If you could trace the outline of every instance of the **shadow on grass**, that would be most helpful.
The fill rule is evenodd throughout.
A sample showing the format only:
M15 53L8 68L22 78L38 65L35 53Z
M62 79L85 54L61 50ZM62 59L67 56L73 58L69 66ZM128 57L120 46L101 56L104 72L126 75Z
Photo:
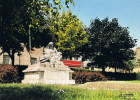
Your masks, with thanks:
M36 86L33 86L29 87L23 87L25 88L21 87L0 87L0 100L60 100L60 98L57 92L56 90L56 93L54 89L53 91L52 89L48 87L46 88L47 87Z

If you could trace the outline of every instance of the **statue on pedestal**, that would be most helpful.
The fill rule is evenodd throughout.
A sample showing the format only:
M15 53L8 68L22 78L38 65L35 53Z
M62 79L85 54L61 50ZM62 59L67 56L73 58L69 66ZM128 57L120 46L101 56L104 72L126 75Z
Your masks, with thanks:
M45 49L44 47L44 53L43 57L41 57L38 63L28 66L28 68L27 69L23 71L25 75L23 81L22 79L22 83L27 83L44 84L75 84L75 81L70 78L72 74L73 71L61 61L62 59L62 53L57 51L58 50L54 47L53 42L50 42L46 47Z

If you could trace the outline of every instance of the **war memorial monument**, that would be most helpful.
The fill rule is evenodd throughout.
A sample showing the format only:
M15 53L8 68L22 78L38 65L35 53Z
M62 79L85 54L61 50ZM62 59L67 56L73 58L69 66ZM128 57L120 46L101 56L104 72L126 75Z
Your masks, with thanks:
M72 73L73 71L61 61L62 59L62 53L57 51L57 49L53 46L53 42L50 42L44 50L44 56L40 58L40 60L36 63L32 65L29 65L28 68L23 71L24 73L24 80L23 78L22 83L33 84L75 84L75 80L72 80Z

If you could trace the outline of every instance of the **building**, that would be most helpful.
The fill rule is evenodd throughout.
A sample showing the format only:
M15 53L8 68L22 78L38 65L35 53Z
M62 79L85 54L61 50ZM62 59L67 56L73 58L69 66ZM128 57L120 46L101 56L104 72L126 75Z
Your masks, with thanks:
M43 51L44 51L43 47L41 48L33 48L33 50L32 50L30 55L26 47L24 46L23 52L20 52L20 56L19 53L15 53L15 65L30 65L35 63L40 60L38 59L43 56ZM0 64L10 64L12 63L10 58L8 54L6 53L1 53L2 51L0 48ZM137 66L138 67L134 68L133 72L140 72L140 47L137 47L135 53L136 51L136 56ZM110 68L107 68L106 71L109 72L107 71L111 72L114 72L114 69ZM88 62L83 62L83 67L87 67L86 66ZM93 70L97 70L101 71L101 69L96 69L96 68ZM120 72L119 70L118 72Z
M26 47L24 46L23 52L20 52L20 55L19 53L15 53L15 65L30 65L38 61L41 56L43 56L43 47L41 48L33 48L33 50L32 50L30 55ZM11 64L12 63L10 58L8 54L6 53L0 53L0 64ZM0 51L1 52L2 52L1 48Z
M138 65L139 68L140 66L140 47L139 47L137 48L136 49L136 58Z
M134 68L133 72L140 72L140 47L136 48L136 52L135 50L136 54L136 60L137 64L136 68Z

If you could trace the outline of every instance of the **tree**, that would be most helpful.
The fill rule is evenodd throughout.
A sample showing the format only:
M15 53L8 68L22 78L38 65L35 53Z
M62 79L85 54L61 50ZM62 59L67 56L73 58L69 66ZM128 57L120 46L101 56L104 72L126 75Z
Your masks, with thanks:
M137 65L136 60L135 58L134 60L130 60L126 62L124 62L124 67L125 65L124 70L130 71L128 72L132 72L134 68L136 68Z
M2 48L3 52L7 52L9 55L12 61L12 65L14 65L14 54L19 51L22 51L22 48L21 43L24 43L26 46L29 45L28 37L29 35L29 31L33 32L35 33L31 35L35 37L30 38L33 40L38 39L36 36L38 33L38 36L42 37L42 34L39 33L42 33L38 30L42 29L40 28L46 25L46 23L42 23L47 20L48 17L52 17L50 15L51 12L54 16L54 14L57 14L62 5L62 0L45 0L47 1L37 0L0 0L0 47ZM69 3L73 3L73 0L64 0L66 5L68 6ZM32 46L40 46L40 44L35 44ZM49 35L44 35L47 36ZM38 41L40 40L35 40ZM46 34L48 34L47 32ZM31 49L30 47L29 49Z
M57 16L57 20L56 18L51 19L50 26L49 24L50 28L51 31L53 35L54 33L55 35L55 40L54 40L56 47L57 45L58 50L62 51L65 57L69 57L76 56L76 54L79 52L75 50L84 44L88 42L87 39L87 35L85 30L85 26L83 24L77 17L77 16L74 15L73 16L71 11L65 12L63 10L62 14Z
M124 62L128 62L126 61L131 60L134 58L134 51L131 49L135 46L136 40L132 38L129 34L128 28L127 27L123 27L119 25L118 20L115 18L111 20L113 21L109 21L108 18L101 20L97 18L93 21L92 20L88 31L90 32L89 39L90 43L88 44L90 45L88 48L89 55L93 57L92 60L94 61L93 63L96 67L101 68L102 68L102 72L103 70L104 72L106 67L111 67L115 68L115 72L117 68L119 68L123 69L124 65Z

